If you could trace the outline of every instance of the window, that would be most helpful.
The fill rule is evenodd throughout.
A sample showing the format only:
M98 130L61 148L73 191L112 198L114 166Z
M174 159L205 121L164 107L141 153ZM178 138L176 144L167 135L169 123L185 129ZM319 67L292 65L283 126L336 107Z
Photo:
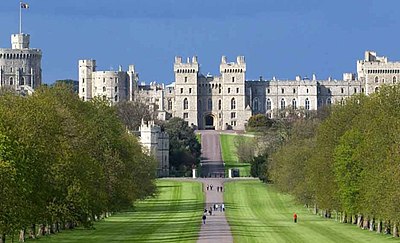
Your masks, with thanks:
M282 95L284 92L284 88L282 88L281 91Z
M309 93L309 89L307 87L306 91L307 95Z
M13 77L10 77L9 81L10 79L9 83L10 81L10 85L13 85L14 81L13 83Z
M207 102L208 110L212 110L212 100L210 97Z
M354 88L354 93L357 93L357 88Z
M232 82L235 82L235 77L232 77Z
M82 81L83 85L85 83L85 79L83 77Z
M235 98L232 98L231 101L231 108L232 110L236 109L236 103Z
M230 88L228 88L228 95L230 92Z
M25 79L23 76L20 80L20 85L25 85Z
M269 94L270 93L270 89L267 89L267 93Z
M119 87L115 86L115 92L118 92L118 88Z
M294 87L293 89L293 93L296 93L296 89Z
M188 81L188 77L184 77L184 82L186 83Z
M231 119L232 119L236 118L236 112L231 112Z
M189 88L189 94L193 93L192 92L192 88Z
M392 79L393 84L395 84L397 82L397 78L394 76Z
M218 103L218 110L221 110L222 108L222 100L219 100Z
M239 93L239 88L237 88L236 91L236 93Z
M107 87L103 86L103 92L106 92L106 88Z
M379 92L379 87L375 87L375 92Z
M344 88L341 88L341 92L343 95L344 91Z
M105 83L105 78L103 78L103 83Z
M172 101L170 98L168 101L168 110L172 110Z
M116 102L118 102L118 97L119 96L115 95L114 100Z
M297 103L296 99L293 99L292 102L292 109L297 109Z
M82 92L85 92L85 88L82 88Z
M189 99L185 98L183 104L183 109L186 110L188 109L188 100Z
M253 101L253 109L254 111L258 111L259 109L259 103L258 98L255 98Z
M326 101L327 104L330 105L332 104L332 102L331 98L328 98Z
M375 83L378 83L379 81L379 79L376 75L375 79Z
M188 119L188 113L183 113L183 117L184 119Z
M305 108L306 110L310 110L310 102L308 98L306 98L305 101Z
M183 92L183 88L181 88L180 91L181 95Z
M268 98L266 102L266 109L267 111L272 109L272 104L270 99Z
M284 110L286 105L285 100L283 97L281 100L281 109Z

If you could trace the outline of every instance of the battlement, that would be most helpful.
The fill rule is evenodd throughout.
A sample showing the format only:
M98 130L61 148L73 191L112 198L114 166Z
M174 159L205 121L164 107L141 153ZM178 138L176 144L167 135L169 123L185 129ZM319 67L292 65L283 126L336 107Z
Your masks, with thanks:
M226 56L222 56L221 60L220 69L220 73L242 73L246 72L246 66L245 57L243 56L239 56L236 58L236 62L227 62L227 60Z
M29 49L30 43L30 35L28 34L13 34L11 37L12 50L13 49Z
M186 63L183 63L182 61L182 57L178 56L176 56L175 59L174 68L174 72L177 73L198 73L199 71L199 65L198 61L197 56L193 56L191 60L188 56Z

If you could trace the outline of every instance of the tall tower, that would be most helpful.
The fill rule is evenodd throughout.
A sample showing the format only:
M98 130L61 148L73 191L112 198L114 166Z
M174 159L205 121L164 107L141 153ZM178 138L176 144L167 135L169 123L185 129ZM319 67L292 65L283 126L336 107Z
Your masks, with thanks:
M0 86L6 86L16 90L22 90L25 88L30 89L34 89L40 86L42 82L42 76L41 63L42 53L40 49L30 49L30 34L13 34L11 37L11 49L8 48L0 49Z
M246 65L244 56L238 56L235 62L228 62L224 55L221 60L220 68L220 72L222 77L223 87L223 121L225 126L229 126L233 129L244 129L244 125L245 121L241 118L245 117L248 118L247 114L248 113L244 114L247 104L246 105L245 92L245 81Z
M198 80L199 66L198 61L196 56L193 56L191 61L188 57L186 63L183 63L181 57L175 57L174 69L175 77L175 112L174 116L180 117L188 121L188 124L198 126L198 109L197 105L198 87Z
M93 94L92 90L93 78L93 74L96 70L96 61L94 60L79 60L79 96L82 100L86 101L92 99L92 94Z

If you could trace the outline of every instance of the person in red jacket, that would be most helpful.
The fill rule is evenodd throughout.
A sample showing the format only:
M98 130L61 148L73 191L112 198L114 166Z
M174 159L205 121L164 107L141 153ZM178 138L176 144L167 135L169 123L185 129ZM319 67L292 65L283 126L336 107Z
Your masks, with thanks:
M294 223L297 223L297 214L295 213L294 212L293 217Z

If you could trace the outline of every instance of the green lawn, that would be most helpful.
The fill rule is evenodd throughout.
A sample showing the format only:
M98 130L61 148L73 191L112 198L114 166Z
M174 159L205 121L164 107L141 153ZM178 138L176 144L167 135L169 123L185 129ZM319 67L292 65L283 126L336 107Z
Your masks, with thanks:
M196 242L201 224L201 218L204 202L201 183L158 180L158 186L160 193L156 198L143 201L137 204L134 212L121 213L113 216L101 222L95 224L95 230L86 230L80 229L72 231L65 231L59 234L48 237L41 238L39 242L53 242L62 243L83 242L88 243L93 242L162 242Z
M323 218L312 214L303 207L295 204L290 196L277 193L271 185L266 185L258 181L237 181L233 182L225 183L225 192L224 196L227 218L230 225L235 242L332 242L385 242L392 241L400 242L389 236L376 234L367 230L362 230L353 225L339 223L333 220ZM299 220L297 224L292 222L292 216L295 211Z
M235 138L237 138L237 136L241 136L242 135L226 134L220 134L221 149L222 154L222 158L225 163L225 166L226 174L228 174L228 169L234 168L238 168L240 172L240 176L242 177L246 177L250 176L250 164L248 163L239 163L238 161L235 144ZM242 137L250 142L253 139L250 137Z

